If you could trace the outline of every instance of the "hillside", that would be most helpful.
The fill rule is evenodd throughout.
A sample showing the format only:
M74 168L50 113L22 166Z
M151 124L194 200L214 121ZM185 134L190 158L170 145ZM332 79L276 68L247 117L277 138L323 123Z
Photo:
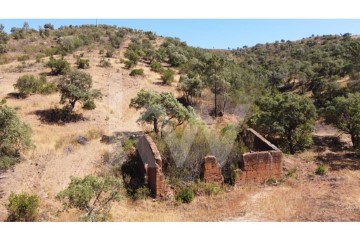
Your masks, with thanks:
M124 186L121 190L122 199L112 205L109 220L120 221L360 221L360 192L359 153L354 144L354 133L339 129L323 111L335 97L346 97L350 94L356 95L359 89L359 61L360 39L347 34L340 36L315 36L297 41L282 41L270 44L260 44L250 48L245 47L229 51L194 48L178 39L157 36L153 33L102 25L98 26L70 26L54 29L50 23L37 31L26 27L14 29L10 35L0 32L0 99L6 100L6 105L15 111L19 119L30 126L32 147L21 152L14 163L7 163L6 154L0 148L0 220L6 220L8 216L6 205L11 192L19 193L24 192L36 194L41 200L38 221L77 221L82 214L74 208L67 212L62 212L62 204L56 197L58 193L67 188L72 178L90 175L102 177L109 176L123 180ZM222 188L200 185L199 163L205 155L222 150L229 150L228 155L218 157L223 169L229 168L246 149L236 137L245 125L255 128L284 151L283 177L279 180L235 186L231 182L231 177L224 177L227 182ZM61 102L62 92L58 89L50 94L32 93L22 96L14 86L23 75L45 76L46 83L53 83L57 86L68 77L69 73L54 75L48 63L52 61L67 61L70 65L69 72L78 69L80 60L88 61L89 66L79 70L90 75L92 79L91 90L99 90L103 97L94 100L96 108L89 110L83 107L88 99L78 99L68 119L58 113L63 113L68 102ZM122 165L131 159L136 145L133 138L143 133L150 134L158 146L163 159L166 181L174 195L167 200L154 200L146 194L129 189ZM301 129L300 137L307 135L303 145L294 145L295 153L281 137L282 117L264 114L263 103L269 112L272 103L282 102L289 93L309 100L309 105L314 103L314 117L308 129ZM188 154L180 168L173 156L183 148L174 137L187 135L188 126L195 126L195 132L190 131L189 136L194 136L194 143L189 144ZM173 196L184 189L195 186L197 191L195 200L188 204L179 202ZM134 101L142 90L147 91L144 99L137 99L140 107L135 109ZM323 164L326 168L324 175L318 175L314 172ZM159 116L159 133L156 132L154 117ZM171 150L168 137L179 147ZM360 119L356 116L352 122L357 124ZM262 122L261 116L269 118ZM277 128L268 128L269 123Z

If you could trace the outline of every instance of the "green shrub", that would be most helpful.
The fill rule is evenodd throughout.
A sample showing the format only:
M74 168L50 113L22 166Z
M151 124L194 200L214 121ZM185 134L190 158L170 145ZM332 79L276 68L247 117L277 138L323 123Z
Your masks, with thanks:
M33 75L23 75L25 76L21 76L13 86L14 86L14 89L17 89L21 95L27 96L28 95L32 93L37 93L40 89L40 81Z
M78 58L76 64L78 69L86 69L90 67L89 60L89 59Z
M146 199L150 197L151 197L151 190L146 186L142 186L144 187L137 188L135 192L134 198L138 200L141 199Z
M144 75L144 73L143 69L135 69L131 71L130 76L135 76L142 75L140 76Z
M60 59L58 60L52 57L51 57L49 61L47 62L46 67L50 67L51 69L51 74L54 75L63 75L70 71L70 65L66 60L62 59Z
M176 195L176 199L178 202L185 203L189 203L193 201L195 197L194 191L190 188L186 187L186 188L181 189L179 193Z
M104 57L102 60L101 58L99 65L97 66L104 68L110 68L112 66L110 61L105 59Z
M322 164L318 166L315 171L315 174L320 175L325 175L327 171L327 169L325 165Z
M0 170L6 170L18 162L19 162L20 159L17 157L8 156L4 155L0 155Z
M136 66L136 62L128 60L126 61L124 61L125 67L125 68L130 69Z
M40 199L37 195L32 195L25 193L18 194L11 193L9 197L8 202L6 205L9 214L8 217L8 221L35 221L37 217Z
M216 195L220 193L222 189L221 187L215 184L210 183L198 182L194 182L191 187L194 193L198 193L207 195L208 196Z
M162 73L164 69L163 68L160 62L155 62L157 61L153 62L152 62L150 66L151 67L151 71L157 72L158 73Z
M16 88L22 96L26 96L30 94L40 93L41 94L51 94L57 91L57 86L53 83L47 83L46 81L46 77L44 76L39 77L41 78L37 78L33 75L24 75L19 78L14 86L15 90Z
M83 108L83 109L90 110L92 110L96 108L96 104L95 104L94 100L89 100L85 102L84 101Z
M106 55L104 55L108 58L114 57L113 56L115 52L115 49L111 47L112 48L108 48L106 52Z
M26 55L21 55L23 56L19 56L17 57L17 61L22 62L24 62L30 59L30 56Z
M162 80L164 84L171 85L171 84L174 80L174 76L175 72L174 71L170 69L166 69L165 71L164 69L162 76L161 75L161 80Z
M0 44L0 54L3 54L7 52L7 48L6 44Z
M42 58L47 56L44 54L37 54L35 58L36 58L36 63L41 63L42 62Z

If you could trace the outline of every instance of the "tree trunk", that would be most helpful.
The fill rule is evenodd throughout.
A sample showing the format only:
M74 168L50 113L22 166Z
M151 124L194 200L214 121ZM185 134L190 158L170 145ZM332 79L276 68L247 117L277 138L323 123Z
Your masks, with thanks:
M215 81L214 97L215 106L214 107L214 114L216 118L217 116L217 81Z
M158 122L157 118L154 118L154 123L153 121L154 129L155 133L158 134L159 132L158 126Z
M355 134L351 134L351 139L353 144L353 148L355 149L359 149L360 147L360 138L359 136Z

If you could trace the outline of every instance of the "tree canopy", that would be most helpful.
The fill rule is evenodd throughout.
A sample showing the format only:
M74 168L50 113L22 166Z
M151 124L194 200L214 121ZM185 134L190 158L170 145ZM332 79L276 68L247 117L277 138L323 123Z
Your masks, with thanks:
M287 151L293 154L297 151L303 150L312 144L311 132L312 133L317 115L315 107L310 98L291 93L285 94L278 94L274 96L269 96L261 98L255 102L257 109L247 122L250 126L255 128L268 138L277 142Z
M327 123L332 124L339 129L346 133L350 134L353 144L354 148L360 149L360 93L350 93L346 96L337 97L327 104L323 111L324 116Z
M83 178L72 178L70 183L68 187L57 195L56 198L62 201L65 210L68 210L70 208L74 208L78 209L84 213L83 221L103 221L107 220L109 216L110 206L112 202L120 200L120 193L122 186L122 182L117 178L110 176L103 177L91 176L87 176Z
M81 102L85 103L86 102L93 101L94 99L101 98L102 94L99 90L92 90L92 78L90 74L80 71L76 70L71 72L62 78L58 86L61 93L61 97L60 104L66 104L70 112L74 109L76 102Z
M186 108L178 101L172 93L159 93L148 91L142 89L135 98L131 99L130 107L137 109L144 109L138 121L150 123L153 123L154 131L158 133L163 130L164 127L170 124L175 128L180 125L189 120L193 115L193 109L190 107Z

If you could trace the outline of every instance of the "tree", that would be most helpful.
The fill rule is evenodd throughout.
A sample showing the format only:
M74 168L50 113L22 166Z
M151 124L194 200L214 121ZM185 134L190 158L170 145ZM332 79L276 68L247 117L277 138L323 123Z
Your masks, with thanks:
M38 213L38 210L40 199L37 195L31 195L26 193L22 193L17 195L13 193L11 193L9 197L8 202L6 206L8 213L8 221L14 221L18 222L20 221L24 222L35 221L37 217Z
M187 76L181 76L180 79L179 84L179 88L182 92L183 91L184 96L187 103L192 104L193 102L193 98L196 97L200 97L201 95L201 93L204 87L204 85L200 78L196 77L192 78L190 78Z
M190 119L193 115L193 109L190 107L186 108L178 101L172 93L159 93L147 91L142 89L138 92L137 97L131 99L130 107L137 109L145 109L138 120L142 122L152 123L154 128L155 133L162 132L163 128L171 123L174 129Z
M0 105L0 157L5 156L18 157L21 152L27 149L31 146L31 142L30 137L31 131L30 126L20 121L20 120L13 109L4 105Z
M225 59L220 57L216 55L212 55L212 56L207 62L205 73L204 78L205 76L205 81L210 88L211 90L214 94L214 113L215 117L217 117L219 112L218 109L218 99L219 95L226 92L229 88L230 87L228 83L225 78L224 71L226 63Z
M105 221L109 216L110 206L112 202L120 200L120 192L122 187L122 183L119 179L110 176L102 177L92 176L90 175L83 178L71 178L71 182L67 188L59 193L56 197L58 200L62 201L65 210L72 208L78 209L84 213L83 219L86 221Z
M273 140L277 140L284 148L292 154L298 151L301 151L308 147L312 144L312 140L311 136L317 115L316 113L316 109L310 98L292 93L285 94L278 94L274 96L260 98L259 100L255 102L258 109L248 120L248 124L259 131L266 137Z
M344 132L350 134L353 145L354 148L359 149L360 147L360 93L350 93L346 96L336 97L329 103L327 105L322 112L324 116L327 123L332 124Z
M68 109L69 113L72 112L75 106L76 102L80 101L81 102L93 101L94 99L98 99L102 97L101 91L97 90L92 90L92 78L90 74L80 71L76 70L71 72L67 75L62 78L58 87L61 93L61 97L60 104L67 104L66 108Z

